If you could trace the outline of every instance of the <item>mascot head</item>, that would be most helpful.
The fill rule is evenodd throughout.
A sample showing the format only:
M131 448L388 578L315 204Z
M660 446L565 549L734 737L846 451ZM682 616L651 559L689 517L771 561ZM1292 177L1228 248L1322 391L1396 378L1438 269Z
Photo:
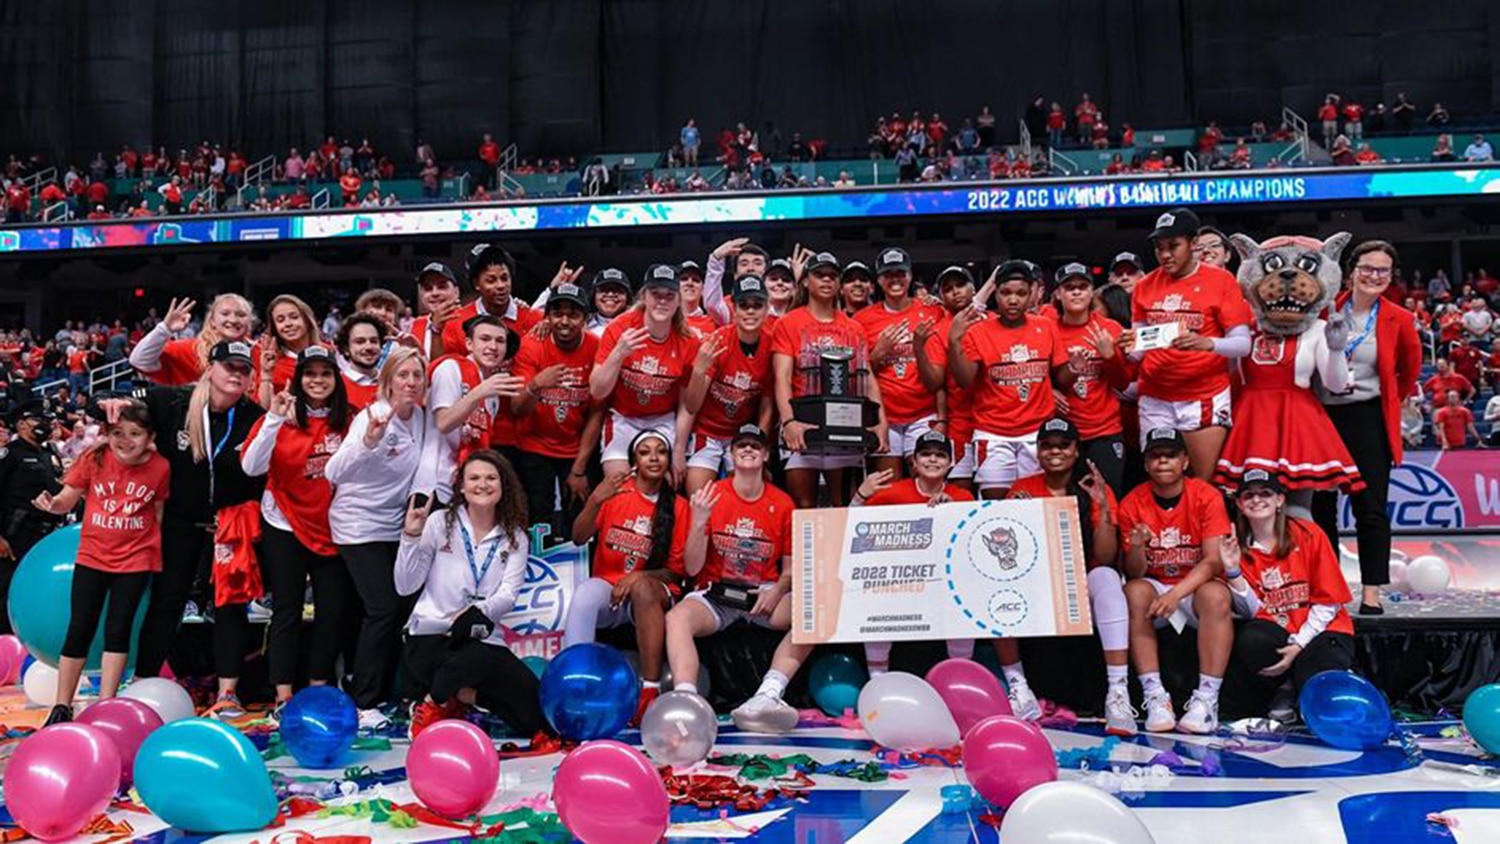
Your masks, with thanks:
M1351 238L1350 233L1340 232L1323 241L1304 236L1279 236L1259 244L1243 234L1234 234L1230 240L1241 258L1238 281L1256 317L1259 328L1266 333L1287 336L1300 334L1312 325L1322 311L1333 303L1342 281L1339 257Z

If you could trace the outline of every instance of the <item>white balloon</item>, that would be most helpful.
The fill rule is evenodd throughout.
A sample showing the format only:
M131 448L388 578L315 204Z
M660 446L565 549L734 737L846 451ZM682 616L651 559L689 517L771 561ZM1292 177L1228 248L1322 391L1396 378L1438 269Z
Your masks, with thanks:
M23 682L23 688L28 702L34 706L50 707L55 705L59 681L58 670L38 660L27 669Z
M1097 788L1077 782L1055 781L1033 787L1022 794L1005 812L1000 829L1000 840L1008 844L1154 844L1154 838L1134 811L1113 796Z
M120 696L139 700L154 709L165 723L195 717L196 711L189 693L174 681L158 677L138 679L121 691Z
M1393 556L1390 562L1390 585L1399 591L1409 591L1408 572L1409 566L1408 562L1402 559L1397 559Z
M1412 560L1406 568L1406 578L1411 591L1422 593L1439 593L1445 591L1451 584L1451 571L1446 561L1437 556L1425 555Z
M930 748L946 748L958 745L961 739L956 722L936 690L922 678L903 672L890 672L870 679L861 690L858 700L858 712L863 726L872 739L884 746L906 751Z

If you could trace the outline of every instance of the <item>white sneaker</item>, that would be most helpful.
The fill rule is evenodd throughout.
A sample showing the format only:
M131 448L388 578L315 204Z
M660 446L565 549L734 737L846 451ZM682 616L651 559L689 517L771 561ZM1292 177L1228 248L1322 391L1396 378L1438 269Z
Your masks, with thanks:
M1148 695L1144 701L1146 712L1145 729L1149 732L1159 733L1172 731L1177 725L1170 696L1164 691L1154 695Z
M779 698L766 694L758 693L732 711L731 716L739 730L750 732L788 733L796 728L799 718L797 710Z
M1216 698L1212 698L1195 689L1177 726L1181 731L1194 734L1203 735L1214 733L1218 727L1218 703Z
M1028 721L1039 721L1042 716L1042 709L1035 695L1026 683L1019 682L1009 685L1008 696L1015 717Z
M1137 734L1137 712L1131 705L1127 688L1122 686L1111 688L1107 694L1105 704L1106 726L1105 734L1123 737L1131 737Z
M388 727L391 722L389 717L378 708L358 710L358 728L362 731L368 730L377 731Z

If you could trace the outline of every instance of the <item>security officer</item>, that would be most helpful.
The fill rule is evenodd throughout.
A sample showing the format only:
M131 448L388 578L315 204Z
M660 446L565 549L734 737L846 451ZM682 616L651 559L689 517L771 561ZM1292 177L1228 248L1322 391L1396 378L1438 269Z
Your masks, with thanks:
M54 419L40 402L31 402L18 409L13 423L14 435L6 446L0 449L0 528L0 600L8 601L10 583L18 564L32 547L59 524L59 519L32 507L31 501L43 491L56 495L61 491L62 465L58 456L48 443ZM8 612L0 612L0 633L11 633Z

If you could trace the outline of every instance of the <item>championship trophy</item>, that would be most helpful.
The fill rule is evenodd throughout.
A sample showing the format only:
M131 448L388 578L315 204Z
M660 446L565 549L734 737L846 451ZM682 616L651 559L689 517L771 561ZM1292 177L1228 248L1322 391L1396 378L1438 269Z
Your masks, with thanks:
M796 421L814 425L805 435L805 453L829 455L866 454L878 445L877 437L867 429L878 423L879 415L877 405L862 394L861 379L864 374L853 370L853 354L846 350L826 350L821 352L815 365L806 371L813 388L813 394L792 399L793 414Z

